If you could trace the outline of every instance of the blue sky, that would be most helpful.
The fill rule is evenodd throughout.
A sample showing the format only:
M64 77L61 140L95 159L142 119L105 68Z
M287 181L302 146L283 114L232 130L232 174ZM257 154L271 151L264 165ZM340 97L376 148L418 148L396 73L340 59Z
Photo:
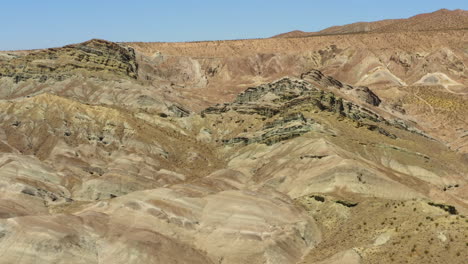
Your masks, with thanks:
M178 0L154 1L134 0L0 0L1 13L0 18L0 50L28 49L54 47L80 42L94 38L99 38L114 41L189 41L267 37L292 30L316 31L334 25L339 25L362 21L372 21L390 18L405 18L416 14L430 12L443 8L452 9L468 9L468 0L396 0L390 1L368 0L288 0L235 0L229 1L199 0L187 1Z

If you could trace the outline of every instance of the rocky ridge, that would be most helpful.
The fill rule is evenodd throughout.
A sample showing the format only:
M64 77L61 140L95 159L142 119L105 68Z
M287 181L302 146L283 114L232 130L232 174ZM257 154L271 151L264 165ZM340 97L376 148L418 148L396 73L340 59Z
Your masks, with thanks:
M80 74L86 74L85 77L101 76L107 74L122 76L136 79L138 70L134 50L130 48L121 46L116 43L95 39L82 43L73 45L69 45L61 48L41 50L36 52L32 52L23 56L16 56L14 55L1 65L0 70L0 77L12 77L15 83L31 79L35 79L42 83L51 78L58 81Z
M273 38L305 37L319 35L351 34L362 33L384 32L386 33L395 32L444 30L451 29L467 29L468 21L468 12L460 9L455 10L441 9L434 12L425 14L421 14L405 19L390 19L373 22L359 22L341 26L335 26L316 32L306 32L297 30L277 35Z

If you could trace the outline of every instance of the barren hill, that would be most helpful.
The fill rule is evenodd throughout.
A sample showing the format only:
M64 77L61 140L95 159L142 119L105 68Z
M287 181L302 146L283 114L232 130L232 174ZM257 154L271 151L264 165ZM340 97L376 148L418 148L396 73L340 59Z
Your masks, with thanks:
M341 26L333 26L317 32L306 32L297 30L277 35L273 38L289 38L306 37L320 35L356 34L357 33L383 33L400 32L423 31L445 30L456 29L468 29L468 11L458 9L453 11L445 9L442 9L435 12L417 15L406 19L391 19L372 22L359 22Z

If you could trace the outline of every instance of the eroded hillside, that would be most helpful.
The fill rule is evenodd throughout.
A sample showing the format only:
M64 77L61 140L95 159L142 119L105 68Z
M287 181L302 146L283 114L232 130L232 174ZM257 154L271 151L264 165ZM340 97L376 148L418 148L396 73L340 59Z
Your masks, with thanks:
M466 260L468 229L468 129L467 30L449 26L442 28L412 32L393 30L375 33L190 43L114 43L99 39L47 50L0 52L0 250L2 263L267 263L271 264L404 263L462 263ZM434 21L452 21L451 13L443 11ZM378 26L395 25L396 21L388 21ZM427 20L427 15L410 20Z

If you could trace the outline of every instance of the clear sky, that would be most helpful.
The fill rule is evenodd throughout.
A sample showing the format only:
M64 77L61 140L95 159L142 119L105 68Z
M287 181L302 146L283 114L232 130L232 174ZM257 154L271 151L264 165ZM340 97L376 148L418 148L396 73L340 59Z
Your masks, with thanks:
M54 47L80 42L94 38L98 38L114 41L183 41L237 39L267 37L292 30L315 31L331 26L361 21L372 21L390 18L405 18L421 13L432 12L442 8L453 9L468 9L468 0L395 0L391 1L373 0L237 0L224 1L204 0L164 0L34 0L0 0L1 13L0 18L0 50L28 49Z

